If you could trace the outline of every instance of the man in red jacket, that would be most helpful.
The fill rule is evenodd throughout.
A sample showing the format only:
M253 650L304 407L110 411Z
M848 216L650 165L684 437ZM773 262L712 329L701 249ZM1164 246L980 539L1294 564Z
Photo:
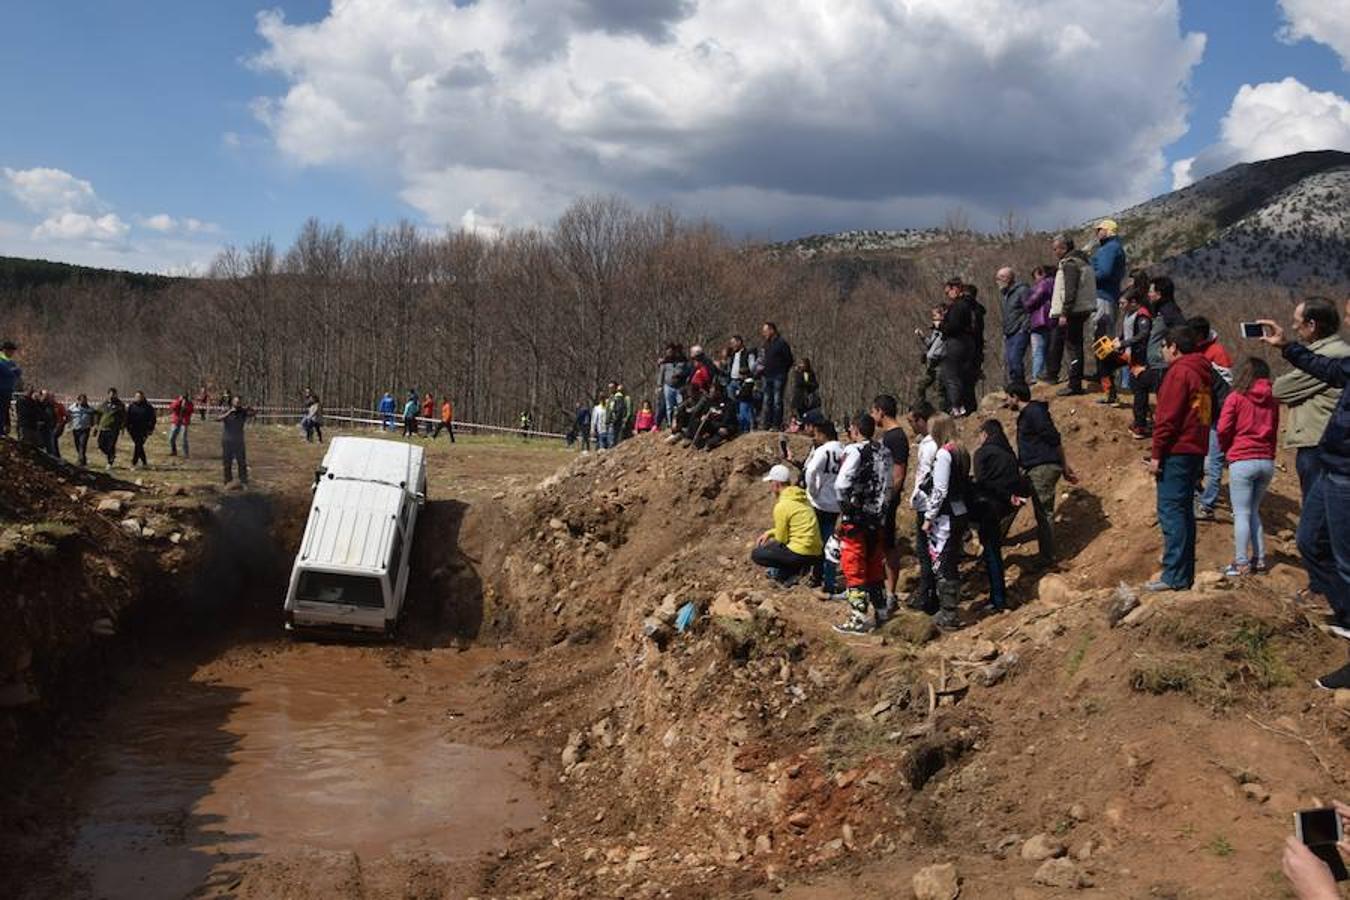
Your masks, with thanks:
M188 458L190 454L188 433L195 407L186 390L176 396L169 406L171 418L170 443L170 456L177 456L177 442L181 434L184 458Z
M1196 534L1194 495L1201 476L1213 419L1213 376L1210 361L1196 351L1196 335L1186 326L1173 326L1163 339L1163 355L1169 366L1158 390L1150 468L1157 481L1156 497L1157 516L1164 538L1163 570L1160 579L1144 585L1146 591L1188 590L1194 581Z

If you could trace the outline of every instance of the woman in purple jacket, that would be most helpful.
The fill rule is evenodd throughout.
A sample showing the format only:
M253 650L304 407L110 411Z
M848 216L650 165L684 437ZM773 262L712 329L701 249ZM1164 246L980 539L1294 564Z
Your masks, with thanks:
M1033 270L1034 283L1023 304L1028 314L1032 355L1031 372L1031 383L1046 380L1046 352L1050 330L1050 320L1049 311L1052 298L1056 267L1041 265Z

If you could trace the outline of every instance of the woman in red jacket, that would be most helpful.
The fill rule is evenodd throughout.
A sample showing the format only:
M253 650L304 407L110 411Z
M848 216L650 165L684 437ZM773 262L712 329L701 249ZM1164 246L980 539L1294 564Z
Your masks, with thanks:
M1273 395L1269 367L1262 359L1251 357L1242 364L1221 410L1217 427L1219 444L1229 464L1230 478L1230 499L1234 517L1235 559L1223 572L1230 577L1266 571L1264 532L1259 510L1261 501L1273 478L1278 429L1279 407Z

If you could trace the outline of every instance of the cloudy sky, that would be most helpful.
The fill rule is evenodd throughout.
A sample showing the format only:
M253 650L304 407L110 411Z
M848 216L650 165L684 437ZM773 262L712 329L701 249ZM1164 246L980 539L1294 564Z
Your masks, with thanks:
M7 114L0 136L0 253L166 272L203 268L219 246L269 235L284 245L308 215L356 228L407 218L429 227L490 229L549 222L577 195L612 192L718 220L736 235L776 239L852 227L891 228L934 224L959 207L979 226L1013 211L1046 228L1116 209L1233 164L1308 149L1350 147L1350 0L405 0L284 0L270 9L249 0L130 0L9 4L0 14L0 99Z

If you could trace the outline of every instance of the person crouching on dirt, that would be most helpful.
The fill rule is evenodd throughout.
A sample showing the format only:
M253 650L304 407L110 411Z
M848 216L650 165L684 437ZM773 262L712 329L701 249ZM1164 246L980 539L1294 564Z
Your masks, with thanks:
M722 384L718 382L713 385L709 400L709 407L702 419L692 439L693 446L697 449L710 451L736 437L739 432L737 404L734 399L728 396Z
M116 388L108 388L108 399L100 408L95 429L95 436L99 450L104 454L107 461L107 469L112 469L114 465L118 438L126 420L126 407L119 397Z
M77 396L76 401L68 407L69 427L71 431L79 466L87 466L87 452L89 437L95 418L95 410L89 405L87 395L82 393Z
M156 414L152 405L147 400L143 391L136 391L132 403L128 404L126 410L126 430L133 442L133 455L131 464L133 469L139 462L143 468L149 466L145 451L145 443L154 431L156 423Z
M224 483L229 484L233 477L233 463L237 460L238 466L239 480L242 485L248 485L248 475L244 429L247 420L253 416L254 412L251 408L245 407L240 396L232 396L230 409L216 418L222 425L222 455Z
M929 424L930 433L938 448L932 470L923 487L927 500L923 529L927 537L927 550L934 568L939 610L933 621L943 630L954 630L961 626L959 615L960 586L958 565L969 512L970 474L970 454L959 442L955 420L946 414L933 416Z
M1001 611L1007 608L1006 586L1002 550L1003 540L1019 508L1027 502L1028 489L1020 472L1018 462L1001 423L995 419L987 419L981 424L977 447L974 455L973 506L990 586L989 604L992 609Z
M815 513L809 503L804 489L792 484L793 478L791 470L786 465L776 464L762 480L770 485L776 500L773 512L773 527L760 535L751 554L751 561L768 569L768 576L781 586L792 586L802 574L811 570L823 555L823 546Z
M673 418L674 423L671 434L665 439L667 444L677 444L692 441L699 425L712 405L712 397L709 392L695 391L691 386L685 398L676 409Z
M839 540L840 568L844 576L850 613L845 622L834 625L835 630L844 634L865 634L885 623L888 616L885 589L885 551L883 537L883 517L887 508L893 462L889 450L875 439L877 425L869 413L856 418L849 430L850 444L845 448L836 482L836 492L839 498L840 518L835 532Z

